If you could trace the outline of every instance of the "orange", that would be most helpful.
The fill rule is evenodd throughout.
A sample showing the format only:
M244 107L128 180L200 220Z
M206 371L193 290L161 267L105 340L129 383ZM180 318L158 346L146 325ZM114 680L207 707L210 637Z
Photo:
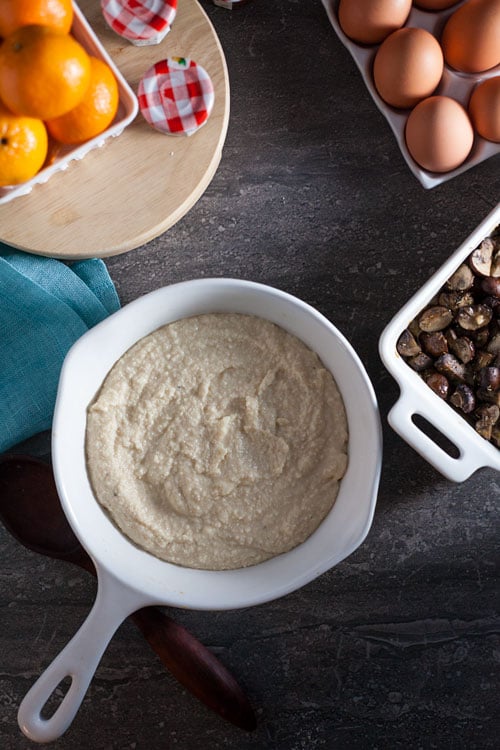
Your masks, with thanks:
M47 154L48 144L47 130L42 120L14 115L0 103L0 186L16 185L31 179L37 173L44 163Z
M71 0L0 0L0 37L6 37L18 28L22 26L37 24L53 27L65 33L69 32L72 24L73 16L73 9Z
M89 140L104 131L112 122L118 108L119 96L117 81L111 69L106 63L94 57L90 57L91 73L90 83L82 101L71 111L57 118L45 122L51 136L64 144L76 144Z
M90 80L90 60L86 50L71 36L42 25L32 25L19 28L7 37L0 46L0 98L14 113L39 118L43 120L57 117L74 108L82 100Z

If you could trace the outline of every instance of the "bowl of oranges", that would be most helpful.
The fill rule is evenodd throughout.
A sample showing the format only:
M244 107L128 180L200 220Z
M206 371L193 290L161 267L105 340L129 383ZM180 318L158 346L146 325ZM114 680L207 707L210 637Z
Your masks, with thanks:
M54 173L65 169L72 160L83 158L90 150L101 146L109 138L118 136L137 114L138 104L135 95L103 47L78 7L72 0L1 0L0 5L0 204L29 193L35 184L46 182Z

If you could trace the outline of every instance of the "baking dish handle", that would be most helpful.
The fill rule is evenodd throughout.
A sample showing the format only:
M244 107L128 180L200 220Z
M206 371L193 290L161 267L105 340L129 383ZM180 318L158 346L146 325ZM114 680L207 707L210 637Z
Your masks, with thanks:
M440 415L438 423L434 410L428 406L427 402L421 401L415 407L415 399L410 396L403 390L398 400L388 414L388 421L392 428L424 458L448 479L455 482L461 482L468 478L477 470L486 465L484 454L477 446L462 433L457 435L452 421L448 422L445 415ZM415 415L420 415L456 446L459 452L459 456L455 458L442 449L438 444L418 427L413 420Z
M98 592L94 605L87 618L71 640L42 674L28 692L21 703L18 713L18 723L24 734L33 741L40 743L50 742L61 736L71 724L83 700L101 658L113 634L127 616L145 604L138 593L128 589L111 577L100 572ZM42 711L48 700L63 680L71 677L71 684L64 697L50 718L42 718Z

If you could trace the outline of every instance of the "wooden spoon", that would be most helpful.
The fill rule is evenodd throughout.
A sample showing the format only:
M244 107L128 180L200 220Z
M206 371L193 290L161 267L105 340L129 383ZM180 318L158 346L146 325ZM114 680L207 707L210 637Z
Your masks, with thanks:
M25 547L40 554L72 563L96 575L92 561L75 536L62 510L50 466L42 461L29 456L17 454L2 454L0 458L0 518L9 532ZM155 607L147 607L133 613L131 617L163 663L180 683L211 709L228 721L243 729L250 731L256 728L256 718L247 698L233 676L209 650L182 626Z

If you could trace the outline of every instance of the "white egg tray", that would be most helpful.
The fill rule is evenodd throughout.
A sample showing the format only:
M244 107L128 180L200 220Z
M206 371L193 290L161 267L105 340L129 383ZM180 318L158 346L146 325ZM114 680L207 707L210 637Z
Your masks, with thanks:
M74 18L71 33L90 55L101 59L109 65L117 79L119 91L119 104L117 113L112 123L104 132L80 145L74 146L65 146L61 145L52 163L44 167L30 180L15 186L0 187L0 205L16 198L30 193L35 186L46 182L56 173L65 170L72 161L81 159L92 150L103 146L106 141L110 138L119 136L123 131L136 117L138 110L138 104L136 96L105 50L77 5L73 2Z
M408 301L396 314L386 326L379 339L379 352L384 365L399 385L401 395L388 413L388 423L407 443L444 476L451 481L462 482L480 468L489 467L500 471L500 450L480 436L470 424L446 402L438 396L408 364L397 351L397 343L401 334L431 301L461 264L465 262L474 249L500 225L500 204L498 204L450 257ZM457 457L448 454L432 437L422 430L414 420L415 415L422 417L458 449Z
M426 189L432 188L464 172L492 156L500 152L500 144L486 140L475 133L472 149L467 159L457 168L445 173L435 173L424 170L413 160L407 148L405 140L405 131L406 121L410 110L400 110L387 105L380 97L373 83L372 70L374 57L380 45L361 45L354 42L343 33L338 20L338 10L339 0L322 0L329 19L338 37L351 54L375 103L388 122L395 136L403 156L413 174ZM456 71L445 64L443 76L434 94L448 96L460 102L466 109L473 89L481 81L500 74L500 65L480 74L467 74ZM457 2L454 6L444 11L438 12L424 11L413 6L404 27L415 27L427 30L439 41L444 26L449 16L465 2Z

